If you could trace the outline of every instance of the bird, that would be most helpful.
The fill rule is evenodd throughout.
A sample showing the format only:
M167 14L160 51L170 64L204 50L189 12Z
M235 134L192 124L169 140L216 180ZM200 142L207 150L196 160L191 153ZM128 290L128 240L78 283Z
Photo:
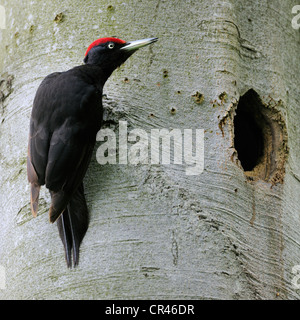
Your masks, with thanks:
M127 41L114 37L105 37L93 41L87 48L82 64L63 72L54 72L45 77L40 84L34 97L30 120L27 163L27 175L30 186L30 199L32 215L37 217L38 209L40 188L44 185L49 190L51 198L49 213L49 219L51 223L57 222L58 232L64 247L66 264L68 268L76 267L79 262L79 248L88 228L89 222L89 214L84 191L83 180L90 162L96 140L96 136L101 127L103 115L102 97L104 84L115 69L125 62L138 49L156 42L159 38L149 38L132 41Z

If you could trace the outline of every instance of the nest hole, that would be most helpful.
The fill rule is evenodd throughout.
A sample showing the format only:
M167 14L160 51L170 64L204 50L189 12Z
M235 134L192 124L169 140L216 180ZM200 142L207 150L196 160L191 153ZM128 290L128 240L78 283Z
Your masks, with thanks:
M242 166L245 171L252 171L260 162L262 158L264 151L264 139L265 141L264 133L266 124L264 120L261 116L259 109L256 105L250 105L247 101L248 96L243 96L240 100L236 111L236 115L234 121L234 130L235 134L234 139L234 145L236 150L238 154L238 158Z
M240 99L236 109L236 114L234 118L234 146L237 152L237 158L247 177L250 180L262 179L266 181L270 181L274 184L279 182L283 182L284 173L284 169L287 153L287 136L286 129L283 118L275 106L265 105L261 100L258 94L252 89L243 95Z

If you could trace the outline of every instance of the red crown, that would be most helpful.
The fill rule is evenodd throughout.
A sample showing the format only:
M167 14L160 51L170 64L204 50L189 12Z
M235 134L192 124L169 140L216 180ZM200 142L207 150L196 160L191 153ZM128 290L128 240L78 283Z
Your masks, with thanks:
M87 55L90 50L94 47L99 45L103 43L112 42L120 44L122 44L126 43L126 41L116 38L111 37L107 37L105 38L101 38L96 40L90 44L85 54L85 56Z

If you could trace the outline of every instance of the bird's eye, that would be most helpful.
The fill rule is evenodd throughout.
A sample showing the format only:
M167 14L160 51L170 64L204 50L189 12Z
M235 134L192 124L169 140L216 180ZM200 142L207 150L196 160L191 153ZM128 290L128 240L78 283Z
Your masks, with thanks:
M109 49L113 49L114 47L114 43L109 43L108 46Z

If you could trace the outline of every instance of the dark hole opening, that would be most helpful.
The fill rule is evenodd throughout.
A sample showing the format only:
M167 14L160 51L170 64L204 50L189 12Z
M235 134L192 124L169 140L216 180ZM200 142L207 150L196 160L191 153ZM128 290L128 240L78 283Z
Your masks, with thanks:
M262 115L259 110L259 106L260 107L255 98L255 91L248 91L245 95L241 97L237 107L236 114L234 121L234 144L236 151L237 149L238 157L245 172L246 171L252 171L256 165L258 165L263 155L264 147L264 140L262 126Z

